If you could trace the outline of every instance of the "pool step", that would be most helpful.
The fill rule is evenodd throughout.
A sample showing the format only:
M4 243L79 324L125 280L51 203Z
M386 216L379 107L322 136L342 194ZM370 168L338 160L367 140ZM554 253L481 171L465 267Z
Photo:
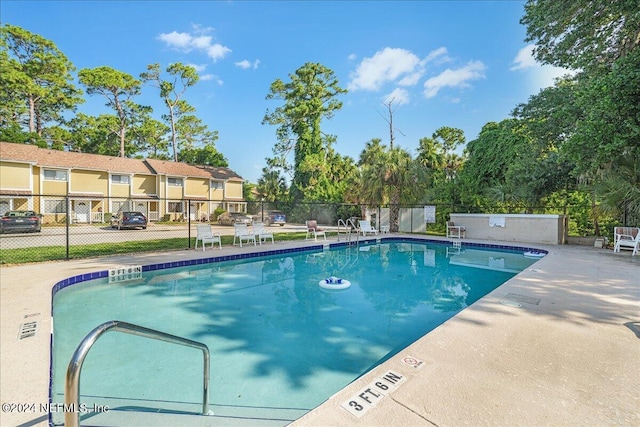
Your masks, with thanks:
M210 404L210 409L215 414L208 416L198 415L202 405L152 401L135 401L120 399L99 398L100 404L109 408L107 412L83 414L81 420L81 426L110 427L123 427L149 425L161 427L185 426L196 427L241 426L274 427L285 426L307 413L310 409L284 408ZM54 425L62 425L62 418L57 416L58 420L54 419Z

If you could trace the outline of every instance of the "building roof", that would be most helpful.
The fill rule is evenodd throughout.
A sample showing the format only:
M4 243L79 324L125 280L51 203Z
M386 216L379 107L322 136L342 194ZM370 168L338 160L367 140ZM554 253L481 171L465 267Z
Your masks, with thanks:
M50 167L76 169L98 170L119 173L153 174L153 172L142 160L84 153L72 152L50 149L40 148L34 145L13 143L0 142L0 160L18 161L34 163L42 167Z
M200 177L210 179L211 175L205 171L198 167L185 163L154 159L146 159L145 161L157 174L162 175L187 177Z
M245 181L241 176L237 174L232 170L226 167L202 166L197 167L206 171L210 174L213 179L221 180L238 181Z
M32 163L42 167L97 170L115 173L130 174L128 173L176 176L185 177L197 177L228 181L243 181L245 180L230 169L225 167L197 166L185 163L153 159L137 159L64 151L38 147L34 145L15 143L0 142L0 160Z

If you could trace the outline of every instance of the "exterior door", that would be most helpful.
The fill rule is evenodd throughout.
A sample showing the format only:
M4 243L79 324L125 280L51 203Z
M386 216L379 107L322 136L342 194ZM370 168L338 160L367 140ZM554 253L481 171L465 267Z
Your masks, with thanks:
M76 202L75 208L76 222L81 223L85 223L89 222L89 203L87 202L81 201L83 202Z

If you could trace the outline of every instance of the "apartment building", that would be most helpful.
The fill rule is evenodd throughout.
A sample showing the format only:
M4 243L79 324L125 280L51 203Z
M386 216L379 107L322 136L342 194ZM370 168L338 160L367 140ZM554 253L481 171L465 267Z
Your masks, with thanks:
M42 213L44 223L65 222L68 212L71 221L82 223L104 222L106 214L129 210L136 210L145 213L151 221L164 220L185 220L189 214L192 220L208 219L217 207L229 211L246 211L246 202L243 197L243 179L229 168L191 165L185 163L148 159L134 159L46 149L31 145L0 142L0 215L8 210L27 209Z

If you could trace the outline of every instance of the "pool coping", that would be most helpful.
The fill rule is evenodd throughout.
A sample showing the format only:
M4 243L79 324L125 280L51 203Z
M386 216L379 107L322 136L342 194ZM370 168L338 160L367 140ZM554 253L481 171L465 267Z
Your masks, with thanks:
M37 365L42 365L42 354L44 349L42 345L42 334L32 341L12 342L11 335L15 339L15 324L16 320L20 321L20 313L9 313L15 308L15 303L19 303L23 307L22 311L44 310L40 308L28 309L29 305L34 306L34 297L38 302L37 306L42 307L43 291L48 288L49 292L44 293L50 298L45 298L50 305L52 292L51 279L55 280L56 275L67 274L66 280L72 277L88 278L95 278L96 266L117 266L133 260L137 263L141 263L146 259L156 260L170 257L174 258L179 257L186 252L170 252L170 253L138 255L134 257L109 257L91 260L80 260L68 262L38 264L35 269L41 270L40 266L48 271L38 271L36 282L25 291L27 301L15 301L20 299L20 292L14 293L5 282L16 281L27 271L35 266L2 267L1 271L3 279L2 284L2 360L3 372L6 373L7 367L18 368L28 359L37 359L41 361ZM404 420L413 420L419 423L438 418L423 413L425 408L420 409L420 405L416 406L416 398L413 403L404 400L404 395L418 383L409 374L419 374L428 371L424 369L417 371L406 371L408 380L404 385L361 418L357 418L346 411L341 405L340 399L347 399L353 394L353 390L365 383L373 375L380 375L379 369L386 369L391 366L405 376L405 366L397 364L400 354L381 365L329 399L322 405L293 423L297 425L363 425L388 424L390 413L401 413ZM616 283L625 289L629 288L636 290L630 292L633 297L637 297L637 285L633 288L633 273L638 267L637 259L630 259L629 254L621 256L612 256L611 252L589 248L561 247L527 244L524 248L537 247L543 247L550 255L536 262L536 266L540 263L553 265L555 257L557 262L557 255L570 255L581 262L582 275L587 279L589 270L599 275L605 271L615 278ZM478 308L496 299L494 293L506 286L516 279L515 287L521 286L518 282L530 280L529 276L537 273L528 271L517 276L477 302L402 352L402 356L406 356L406 351L413 352L412 356L425 361L425 366L432 366L437 365L437 359L429 355L428 351L421 350L424 341L430 342L435 339L447 341L446 337L441 337L441 329L451 330L453 323L460 330L460 324L477 315ZM44 403L42 390L33 390L37 383L42 383L42 377L30 384L29 377L37 377L37 375L2 375L2 402ZM46 425L47 419L42 418L43 414L15 413L6 413L1 414L3 422L30 423L27 425ZM287 253L294 245L297 250L315 250L323 248L325 245L312 242L295 242L288 245L284 243L285 249L278 249L279 253ZM493 242L480 242L468 241L464 239L464 245L476 246L501 247L511 249L520 245L508 242L499 243ZM254 256L261 256L269 251L268 247L261 247L259 251L254 254L235 251L246 251L246 249L230 248L233 253L229 256L248 258ZM201 264L213 257L203 258L204 254L188 251L183 262ZM385 241L401 239L406 241L417 240L430 240L441 243L447 239L433 239L414 236L392 236L381 238ZM620 405L612 405L619 413L623 414L625 420L637 422L637 415L629 413L628 408L620 408ZM637 298L631 304L626 298L620 308L629 316L629 310L635 309L637 314ZM638 378L626 381L627 391L640 388ZM625 331L623 343L629 341L629 345L637 345L637 337L633 336L629 339L626 335L633 335L628 329ZM502 425L502 423L491 423L499 418L484 419L480 424L491 425ZM451 424L451 416L440 415L444 419L436 424ZM531 425L531 418L526 418L519 419L521 425ZM555 265L558 275L565 266L560 260L559 265ZM630 361L623 365L638 372L637 364L629 366ZM597 421L609 423L612 419L599 417ZM82 270L80 274L69 276L68 272ZM10 383L20 386L12 392ZM605 264L597 261L604 255L606 259ZM340 243L327 243L331 246L344 245ZM514 310L509 307L499 307L503 310ZM48 366L49 357L45 357L45 362ZM154 263L165 265L167 261ZM42 323L47 324L46 319L41 318ZM458 408L453 414L461 412ZM377 239L365 239L373 242ZM46 342L48 348L51 342ZM575 253L581 254L576 258ZM78 279L72 280L75 284ZM594 266L600 266L594 270ZM36 350L28 350L32 347ZM433 371L429 375L434 376ZM37 371L42 372L39 367ZM103 269L98 271L108 271Z

